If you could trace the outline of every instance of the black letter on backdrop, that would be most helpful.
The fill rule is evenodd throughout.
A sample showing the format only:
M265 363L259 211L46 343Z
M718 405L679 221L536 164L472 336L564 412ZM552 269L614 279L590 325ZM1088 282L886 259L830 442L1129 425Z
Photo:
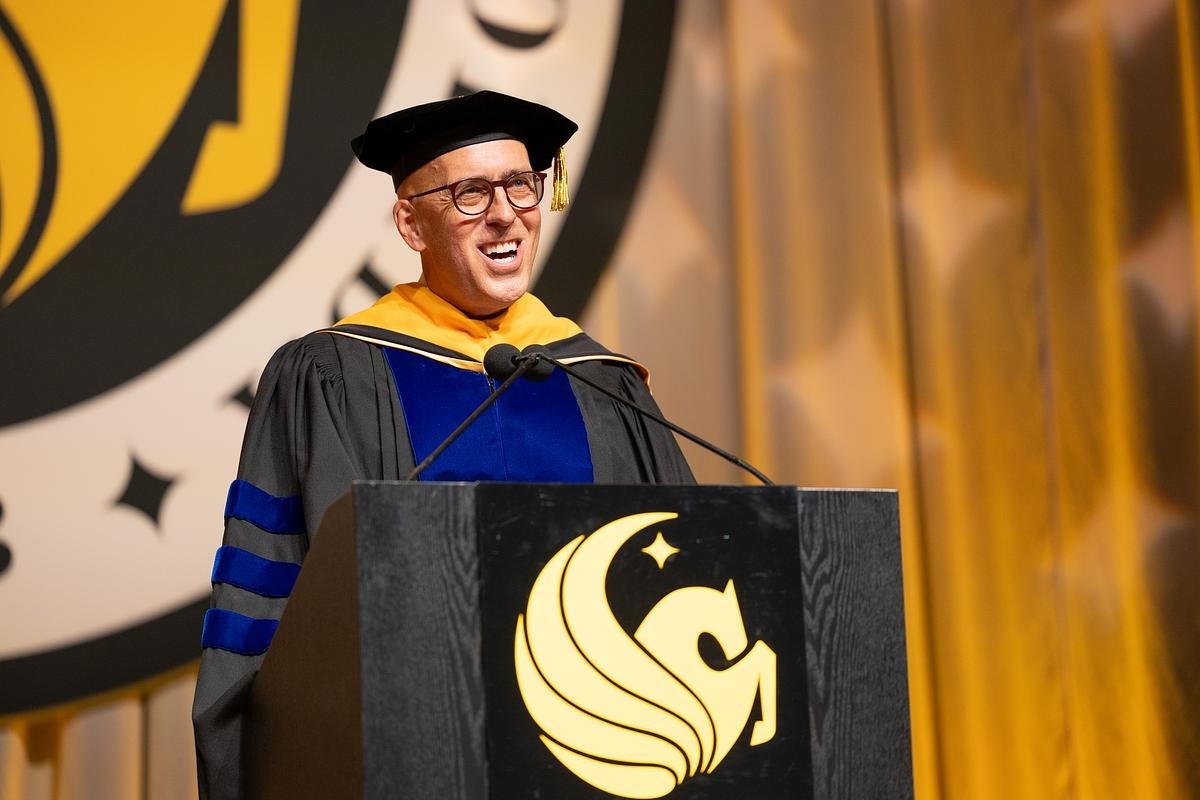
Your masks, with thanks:
M330 310L330 324L334 324L347 315L359 309L357 308L347 309L343 307L349 290L356 284L361 284L367 288L374 297L380 297L391 291L392 285L375 271L369 262L364 264L355 276L344 284L333 300Z
M555 0L555 15L549 27L537 31L529 29L511 27L512 21L506 26L495 19L488 19L479 8L478 0L474 0L470 3L474 18L489 37L506 46L518 49L529 49L540 46L554 34L562 25L565 13L563 0Z

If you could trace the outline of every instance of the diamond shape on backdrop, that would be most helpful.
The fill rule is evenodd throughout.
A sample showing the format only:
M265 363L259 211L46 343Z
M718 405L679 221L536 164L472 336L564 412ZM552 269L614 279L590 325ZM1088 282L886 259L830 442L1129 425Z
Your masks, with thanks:
M229 400L243 407L248 410L252 407L254 399L254 395L251 384L248 382L242 386L235 392L229 396Z
M1099 11L1094 10L1097 4L1092 0L1077 0L1056 15L1051 25L1052 30L1069 39L1086 40L1097 23L1095 16L1098 12L1101 16L1099 21L1121 55L1127 56L1136 51L1148 34L1158 25L1162 23L1167 15L1173 13L1174 6L1172 0L1102 0Z
M813 441L814 435L827 442L837 442L817 456L819 474L806 476L803 480L828 485L875 485L892 477L906 456L909 440L908 406L898 371L887 366L875 342L867 312L858 309L828 348L792 359L770 372L771 394L787 407L781 418L805 419L805 431L800 441Z
M746 95L759 94L770 80L782 74L804 69L812 63L810 48L782 9L785 4L773 3L748 3L738 6L738 12L742 17L741 25L753 38L753 45L740 48L736 51L742 60L732 74Z
M1188 513L1137 479L1133 486L1123 489L1114 485L1099 487L1095 492L1096 504L1089 515L1080 519L1065 534L1062 554L1046 554L1044 566L1046 579L1063 579L1064 587L1089 613L1091 623L1115 631L1122 629L1121 614L1126 604L1145 602L1138 593L1139 587L1121 576L1143 572L1147 560L1171 530L1190 523Z
M167 492L172 486L174 479L160 476L150 471L139 462L136 456L131 456L130 475L121 496L115 500L114 505L124 505L142 512L158 527L162 503Z
M903 218L919 239L928 254L933 276L937 278L942 287L948 287L964 264L964 257L987 228L1008 210L1010 203L1002 192L981 182L955 163L952 157L944 152L920 161L902 180L900 193Z
M1193 237L1191 223L1184 207L1176 206L1167 211L1147 235L1125 259L1123 269L1126 276L1131 282L1143 289L1152 300L1165 326L1177 343L1188 335L1194 321L1196 305L1195 277L1192 270L1193 258Z

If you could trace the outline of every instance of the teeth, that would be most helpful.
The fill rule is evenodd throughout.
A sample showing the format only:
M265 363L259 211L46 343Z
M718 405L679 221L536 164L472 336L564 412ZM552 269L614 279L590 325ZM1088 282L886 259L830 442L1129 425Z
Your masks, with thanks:
M518 246L518 242L514 240L506 242L484 245L483 252L488 255L495 255L501 253L515 252Z

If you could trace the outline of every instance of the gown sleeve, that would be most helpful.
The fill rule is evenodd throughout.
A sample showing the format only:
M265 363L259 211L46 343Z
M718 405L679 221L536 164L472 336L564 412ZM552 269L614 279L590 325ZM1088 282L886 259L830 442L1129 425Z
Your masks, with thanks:
M237 476L227 498L223 541L214 562L212 598L202 633L203 648L193 709L200 797L220 800L242 796L244 742L251 687L303 559L326 508L347 490L354 479L378 475L378 443L370 453L355 443L355 427L375 428L378 441L378 424L373 411L362 414L348 413L339 346L330 336L309 336L282 346L265 368L248 422ZM357 355L369 358L361 347Z

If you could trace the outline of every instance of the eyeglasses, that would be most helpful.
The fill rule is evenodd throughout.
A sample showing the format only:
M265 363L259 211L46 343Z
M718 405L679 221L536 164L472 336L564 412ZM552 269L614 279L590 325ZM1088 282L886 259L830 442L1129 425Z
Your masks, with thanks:
M504 191L509 203L518 210L527 210L536 206L542 198L546 173L526 171L517 173L501 180L489 181L480 177L469 178L412 195L404 199L411 200L445 190L449 190L455 206L462 213L468 215L480 215L489 209L494 199L496 187L503 187Z

